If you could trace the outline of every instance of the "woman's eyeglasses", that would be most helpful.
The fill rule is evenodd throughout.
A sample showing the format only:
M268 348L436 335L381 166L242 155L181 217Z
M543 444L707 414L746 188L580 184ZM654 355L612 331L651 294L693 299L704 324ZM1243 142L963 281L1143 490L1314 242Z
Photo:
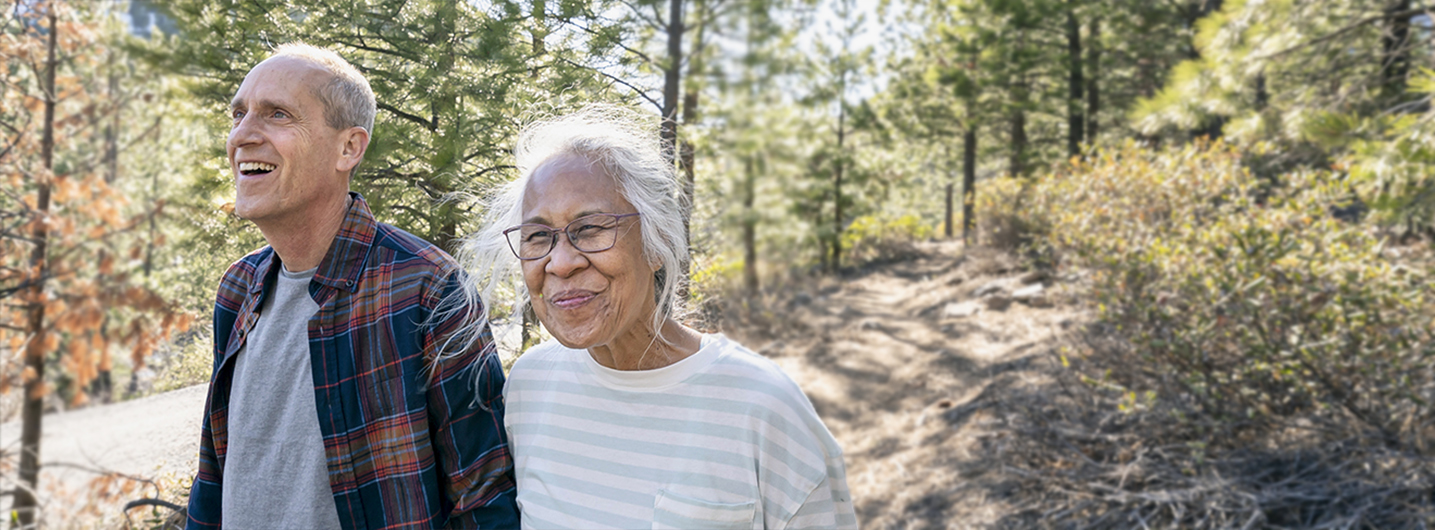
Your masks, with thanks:
M561 229L539 224L522 224L506 229L503 233L506 238L510 248L520 260L537 260L547 256L557 245L559 235L566 233L569 241L578 252L593 253L607 250L616 245L618 224L622 219L639 215L639 213L617 214L602 213L584 216L574 220Z

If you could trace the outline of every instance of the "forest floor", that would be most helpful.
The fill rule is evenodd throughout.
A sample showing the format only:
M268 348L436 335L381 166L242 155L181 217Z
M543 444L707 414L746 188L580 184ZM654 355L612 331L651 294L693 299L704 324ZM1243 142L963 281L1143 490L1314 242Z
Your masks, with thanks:
M1061 285L1017 270L1012 257L985 249L963 252L960 244L918 244L905 258L781 289L776 293L749 300L746 308L731 308L719 326L725 333L777 362L799 383L844 449L849 484L863 529L977 528L1009 525L1016 491L996 454L1003 445L999 440L1012 434L1002 416L1011 412L1007 396L1043 395L1048 385L1058 384L1050 374L1061 368L1056 352L1064 332L1086 322ZM1041 294L1027 302L1012 302L1012 294L1044 282Z
M180 492L171 491L187 483L197 465L198 447L206 386L199 385L120 403L88 407L45 416L42 429L40 491L45 528L111 528L124 519L121 508L127 501L161 494L173 500ZM0 445L8 455L19 450L20 423L15 421L0 425ZM137 524L149 512L137 508L130 515ZM0 529L7 528L6 522L0 519ZM9 498L3 504L8 514ZM2 484L7 491L12 484Z
M1006 433L1002 419L1005 395L1033 393L1052 383L1053 351L1063 331L1084 322L1079 310L1063 301L1062 286L1045 281L1045 291L1028 302L1012 301L1011 293L1038 283L1015 268L1012 257L980 248L966 253L959 244L923 243L896 259L831 276L793 281L757 297L735 298L713 326L778 363L800 384L844 449L849 481L862 527L876 529L961 528L992 526L1009 514L1012 490L992 453ZM122 501L153 495L153 488L114 493L106 500L91 490L97 469L154 479L169 490L182 486L193 469L205 392L202 385L134 401L91 408L46 417L41 461L54 464L41 475L49 500L47 515L51 528L116 528ZM7 451L17 448L18 422L0 426L0 442ZM132 516L138 523L145 510L135 510ZM175 499L176 491L165 491L163 497Z

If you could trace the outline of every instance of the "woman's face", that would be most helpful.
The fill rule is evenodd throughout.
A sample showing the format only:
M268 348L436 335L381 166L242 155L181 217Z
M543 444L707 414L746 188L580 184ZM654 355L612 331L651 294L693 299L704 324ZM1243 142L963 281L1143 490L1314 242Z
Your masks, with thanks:
M607 345L627 334L646 336L643 326L655 311L653 275L657 267L644 258L639 228L640 216L630 216L617 221L615 246L605 251L587 253L576 250L565 234L559 233L558 243L545 258L522 262L523 275L538 319L559 342L570 348L581 349ZM531 177L523 196L522 223L541 224L561 230L575 219L595 213L625 214L637 211L619 192L615 181L599 166L578 155L558 155L541 164Z

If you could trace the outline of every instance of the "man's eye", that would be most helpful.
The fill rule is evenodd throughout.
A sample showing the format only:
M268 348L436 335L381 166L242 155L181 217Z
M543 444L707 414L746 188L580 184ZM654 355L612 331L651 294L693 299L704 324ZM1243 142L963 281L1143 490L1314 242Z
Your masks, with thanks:
M241 110L233 110L232 113L232 118L236 121L240 120L245 116L245 112Z
M280 110L273 113L273 117L279 119L286 119L290 116L284 111Z

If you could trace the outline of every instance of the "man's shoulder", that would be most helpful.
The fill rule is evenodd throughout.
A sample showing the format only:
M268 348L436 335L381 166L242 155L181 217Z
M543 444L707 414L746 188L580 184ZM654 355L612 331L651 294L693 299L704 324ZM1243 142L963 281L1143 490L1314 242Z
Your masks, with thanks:
M273 248L267 245L253 251L231 264L221 279L222 284L238 283L247 284L258 274L260 266L273 255Z
M384 223L377 223L374 245L394 251L393 260L415 261L420 264L432 267L440 276L446 276L458 268L457 262L452 256L436 245L397 227Z

